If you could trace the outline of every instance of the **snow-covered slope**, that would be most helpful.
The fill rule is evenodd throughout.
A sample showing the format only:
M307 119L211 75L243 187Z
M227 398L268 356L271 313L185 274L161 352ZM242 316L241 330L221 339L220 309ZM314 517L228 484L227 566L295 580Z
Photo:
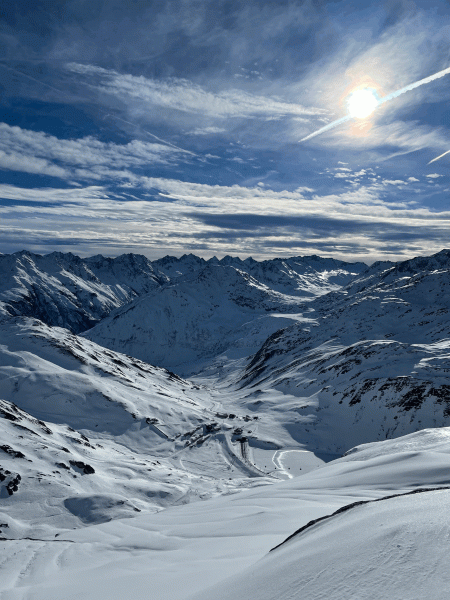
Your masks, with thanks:
M161 261L161 276L141 257L74 259L69 255L32 256L22 252L4 278L0 326L0 594L6 600L116 599L191 600L242 598L249 600L304 598L309 599L447 598L449 581L447 573L445 511L450 492L424 489L450 486L450 429L442 426L450 422L450 331L449 320L450 250L399 264L379 263L367 269L315 257L260 263L228 257L207 261L191 256ZM83 337L19 314L22 300L33 285L45 291L43 303L24 302L31 315L44 305L43 315L78 328L101 315L87 310L84 294L97 289L105 313L116 309ZM190 382L138 358L194 373Z
M161 512L117 520L61 533L55 538L0 540L1 566L0 589L5 600L60 600L71 596L81 600L117 600L128 597L134 600L189 600L243 598L247 600L325 597L330 600L399 598L416 599L430 594L439 600L447 597L448 589L446 509L449 492L445 490L419 493L354 507L311 526L274 551L269 551L313 520L320 519L356 502L379 499L423 488L447 487L450 483L450 429L427 430L398 440L367 445L338 460L295 479L201 502L168 508ZM0 516L8 526L1 529L5 539L12 523L8 514Z
M446 425L450 418L450 403L448 375L450 367L450 324L448 317L450 298L450 261L446 250L437 256L404 263L381 273L372 274L348 286L342 294L333 293L309 303L315 321L307 326L300 322L273 334L255 355L242 375L239 385L248 390L247 407L257 406L259 411L277 412L297 439L311 439L311 449L334 452L341 452L364 441L379 440L426 428ZM274 389L278 392L274 406Z
M423 431L393 440L362 445L351 450L348 455L308 474L272 488L246 493L247 498L259 496L260 507L264 506L263 498L272 493L285 501L290 494L298 500L297 527L248 568L243 568L234 576L191 596L189 600L228 600L240 597L250 600L289 600L293 598L343 600L383 600L387 598L414 600L431 596L440 600L447 598L450 579L447 562L448 529L446 513L450 495L447 466L450 450L450 427ZM286 504L273 502L287 518ZM327 512L324 505L331 505L334 500L342 504ZM320 516L314 515L314 510L323 512ZM266 533L272 523L269 517Z
M404 600L414 600L431 596L437 600L446 600L450 583L447 559L448 527L444 525L450 494L449 489L438 491L431 490L363 503L357 503L340 509L326 519L311 524L254 565L236 577L195 596L195 600L233 600L237 597L258 600L289 600L293 598L344 600L351 598L362 600L397 598Z
M179 278L169 285L156 289L115 313L84 334L86 338L112 349L122 351L153 364L180 369L181 365L216 356L229 347L244 348L238 355L248 356L256 350L268 335L292 320L288 317L283 321L271 314L297 313L304 305L297 296L289 296L275 291L234 267L209 264L201 270Z
M153 367L134 358L110 351L61 329L47 326L36 320L16 317L0 322L0 467L1 471L0 496L3 509L14 519L9 531L20 537L27 532L37 536L56 527L73 527L81 524L106 520L139 510L146 511L269 482L270 478L256 468L243 455L238 432L254 418L238 412L224 412L222 404L212 399L209 390L190 383L163 369Z
M98 256L86 259L82 259L70 253L65 254L56 252L43 256L23 251L10 255L0 255L0 302L2 309L12 315L23 315L37 318L50 325L66 327L76 333L91 327L113 309L128 303L135 297L163 284L168 280L166 276L154 269L149 260L142 256L130 254L113 259Z

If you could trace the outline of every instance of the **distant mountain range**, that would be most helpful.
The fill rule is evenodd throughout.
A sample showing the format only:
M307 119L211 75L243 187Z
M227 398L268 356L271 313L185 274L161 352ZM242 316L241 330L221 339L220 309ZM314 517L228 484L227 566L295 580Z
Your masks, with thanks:
M171 283L179 278L211 266L231 266L257 279L259 283L269 286L272 290L295 295L303 294L307 297L337 289L354 275L365 269L366 265L359 263L350 264L340 261L315 257L302 257L289 259L258 262L251 259L243 261L238 258L226 257L221 260L214 258L207 261L192 255L185 255L180 258L166 257L152 262L142 255L128 254L113 258L107 258L99 255L84 259L70 253L65 254L56 252L42 256L25 251L0 255L0 308L12 315L24 315L38 318L48 325L65 327L74 333L85 331L106 316L114 309L128 304L131 300Z

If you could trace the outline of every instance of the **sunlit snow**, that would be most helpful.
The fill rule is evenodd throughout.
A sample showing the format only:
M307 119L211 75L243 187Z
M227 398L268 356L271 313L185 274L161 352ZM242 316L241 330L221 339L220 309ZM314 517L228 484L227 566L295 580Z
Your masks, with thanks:
M248 600L382 598L446 598L449 581L446 565L446 511L450 482L450 431L448 290L449 252L444 251L432 257L365 268L311 257L252 264L230 258L206 263L192 256L150 262L132 255L114 260L55 254L40 258L27 252L0 257L5 273L0 294L0 593L2 600L122 599L193 600L244 598Z

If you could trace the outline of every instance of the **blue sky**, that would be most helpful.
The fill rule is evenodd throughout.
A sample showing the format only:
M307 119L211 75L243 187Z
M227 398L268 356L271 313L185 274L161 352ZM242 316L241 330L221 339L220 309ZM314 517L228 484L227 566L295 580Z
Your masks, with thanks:
M450 72L380 104L367 119L351 118L316 136L309 135L348 115L348 99L356 89L370 88L379 100L450 67L450 6L444 2L383 1L369 2L218 0L100 1L96 0L18 1L3 4L0 16L0 252L13 252L25 248L36 252L71 251L82 256L100 253L113 256L126 252L142 253L151 258L192 252L205 258L229 254L257 258L314 254L368 262L430 254L450 245L449 154L429 163L450 149Z

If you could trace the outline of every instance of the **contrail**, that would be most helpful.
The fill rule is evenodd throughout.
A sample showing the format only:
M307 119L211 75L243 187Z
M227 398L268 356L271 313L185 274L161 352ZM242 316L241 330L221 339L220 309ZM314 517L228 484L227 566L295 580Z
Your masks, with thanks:
M21 75L26 78L37 83L42 85L66 96L71 97L70 94L47 83L39 80L19 70L12 67L7 66L2 59L0 62L0 66L14 73Z
M195 156L200 156L191 151L184 149L158 137L147 130L143 129L147 135L152 137L162 143L178 150L185 153ZM132 126L135 127L135 124L129 121L110 113L107 114L105 114L103 118L105 119L110 116L117 120L119 120Z
M445 76L450 73L450 67L449 67L430 76L408 85L382 98L378 101L378 105L383 104L407 92ZM349 115L331 123L324 127L312 133L300 140L302 142L312 138L345 122L353 118ZM438 157L432 161L437 160L443 156Z
M380 99L379 104L385 103L386 102L418 87L428 83L444 76L450 73L450 67L426 78L422 79L384 97L385 98Z
M439 156L431 160L427 165L429 165L434 162L440 159L449 153L450 153L450 149Z
M300 142L302 142L312 138L343 123L353 118L349 115L346 116L341 118L331 123L312 133L300 140Z

